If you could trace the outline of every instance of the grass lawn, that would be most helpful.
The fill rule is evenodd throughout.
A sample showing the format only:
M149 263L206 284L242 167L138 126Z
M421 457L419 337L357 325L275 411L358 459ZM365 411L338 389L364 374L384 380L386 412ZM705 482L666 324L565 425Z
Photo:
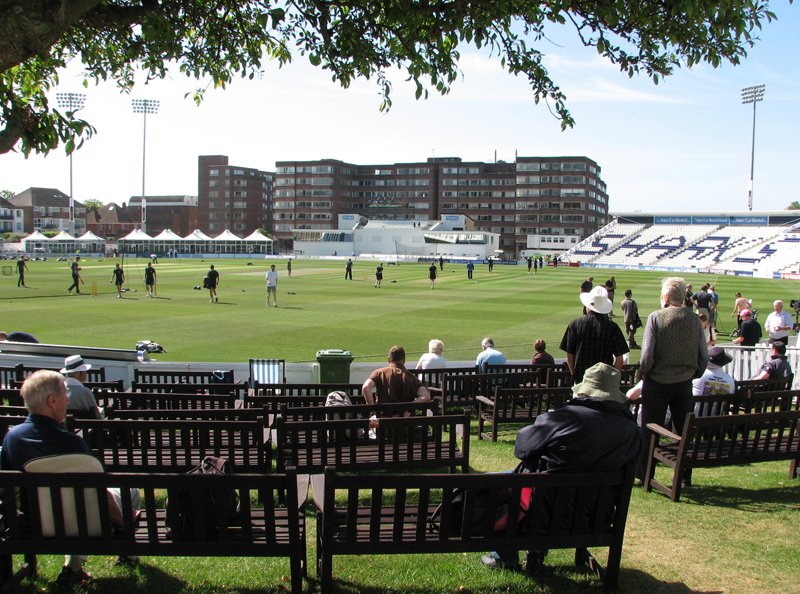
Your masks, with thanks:
M44 342L130 348L140 339L154 340L170 350L158 360L243 362L252 357L278 357L293 361L312 361L317 349L346 348L362 360L383 361L391 344L402 344L415 361L432 337L442 339L449 360L474 360L482 338L490 334L509 359L530 359L535 338L545 338L554 357L564 356L557 348L567 323L582 313L578 295L580 281L592 274L598 284L615 271L559 268L528 276L523 266L476 267L474 283L467 280L465 266L447 266L431 291L425 264L386 266L382 289L373 288L374 263L356 262L353 281L344 281L344 263L295 260L292 279L286 277L285 263L279 263L279 308L265 308L264 276L268 266L264 260L168 261L158 263L158 299L146 299L141 278L144 261L125 265L131 291L118 300L109 281L115 260L84 262L85 290L97 281L98 296L67 296L68 262L30 262L26 289L16 289L16 275L0 277L0 330L26 330ZM694 471L692 487L685 489L677 505L661 495L634 491L627 528L619 591L625 594L673 594L706 593L747 594L800 592L800 482L788 480L788 462ZM603 591L596 578L573 571L570 551L555 551L547 557L548 570L537 576L488 571L480 566L479 555L417 555L365 558L339 557L334 560L334 575L339 593L451 593L572 594ZM136 568L113 568L113 550L107 557L93 557L86 568L98 578L85 591L100 592L269 594L288 591L288 563L281 560L149 558ZM776 297L787 302L800 294L797 282L733 277L690 276L695 288L714 279L721 297L721 330L731 331L734 291L753 299L763 322ZM503 426L498 443L477 442L474 423L470 465L475 473L513 468L513 439L520 426ZM625 289L631 287L643 315L657 308L662 273L619 271L616 314ZM62 559L43 556L40 577L19 587L22 593L53 591ZM194 291L212 261L221 272L220 303L209 304L207 291ZM314 568L314 515L309 521L309 592L318 592ZM595 551L602 563L604 551Z

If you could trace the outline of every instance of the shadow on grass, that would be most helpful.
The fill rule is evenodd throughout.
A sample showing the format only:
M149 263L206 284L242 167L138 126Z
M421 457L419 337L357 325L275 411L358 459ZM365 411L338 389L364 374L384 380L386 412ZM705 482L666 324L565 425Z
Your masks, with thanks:
M157 592L161 594L178 594L187 590L187 583L154 566L144 563L130 567L114 569L115 575L95 578L87 589L95 591L108 593L117 592L121 593L142 592Z
M751 489L737 487L719 486L695 486L682 489L681 500L688 504L722 507L755 513L773 513L788 510L800 510L800 483L782 487Z

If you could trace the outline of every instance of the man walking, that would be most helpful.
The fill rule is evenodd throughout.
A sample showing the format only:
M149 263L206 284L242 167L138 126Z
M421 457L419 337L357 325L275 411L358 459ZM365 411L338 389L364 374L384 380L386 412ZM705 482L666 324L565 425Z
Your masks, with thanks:
M624 292L625 298L620 305L623 312L624 321L628 344L631 349L636 348L640 348L635 341L635 334L637 329L641 324L638 312L638 305L632 298L632 291L629 289Z
M81 280L80 276L80 272L82 269L80 266L80 256L76 256L74 261L70 264L73 283L68 289L69 294L71 295L74 288L77 294L81 294L80 287Z
M278 274L276 270L276 266L273 264L266 275L267 298L266 303L268 308L270 305L270 294L273 298L274 306L277 308L277 290Z
M109 281L114 283L117 289L118 293L118 298L122 298L122 286L124 282L124 272L119 263L117 263L115 267L112 271L112 279ZM148 263L148 266L152 266L152 264Z
M26 269L27 271L26 258L22 255L18 261L17 261L16 265L19 277L18 282L18 288L22 287L26 288L24 276Z
M211 299L210 303L218 302L218 298L216 290L219 282L219 273L215 270L214 265L211 265L206 277L206 287L209 290Z

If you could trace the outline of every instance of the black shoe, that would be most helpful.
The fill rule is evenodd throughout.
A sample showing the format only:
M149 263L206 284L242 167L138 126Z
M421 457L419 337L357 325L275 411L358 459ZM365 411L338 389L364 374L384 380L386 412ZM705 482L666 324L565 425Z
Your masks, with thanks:
M545 556L546 556L548 551L529 550L524 557L524 566L526 571L533 573L539 572L543 569Z
M509 565L503 563L496 558L492 554L488 554L482 556L480 560L482 565L495 569L500 570L505 569L513 571L518 571L520 568L519 564Z
M80 583L85 583L92 580L92 576L83 570L76 571L68 566L64 566L56 581L57 586L68 586Z

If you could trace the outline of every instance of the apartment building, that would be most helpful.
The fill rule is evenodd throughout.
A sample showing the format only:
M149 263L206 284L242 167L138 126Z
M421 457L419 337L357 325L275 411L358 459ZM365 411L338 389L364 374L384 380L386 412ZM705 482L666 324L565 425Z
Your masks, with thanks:
M271 234L273 230L273 173L252 168L230 165L228 156L200 156L198 160L198 229L211 236L215 237L227 229L236 235L242 237L248 236L258 229L264 229Z
M8 201L14 208L22 210L24 222L24 232L29 234L35 231L64 231L71 232L70 223L70 197L59 190L47 188L30 188L8 199ZM82 203L74 201L74 237L82 235L86 232L86 212Z
M24 217L23 210L14 206L4 198L0 197L0 233L23 233L24 229Z
M448 214L464 214L475 221L475 230L500 234L500 249L514 257L528 247L551 249L568 249L601 227L607 220L608 196L596 162L586 157L519 157L512 163L463 162L459 157L447 158L429 158L425 162L370 165L357 165L333 159L313 161L280 161L276 163L274 200L272 213L274 236L279 250L293 249L293 229L335 229L339 213L357 213L371 220L404 221L434 220Z
M198 228L198 196L179 195L175 196L146 196L146 219L144 229L149 236L154 237L167 229L183 237ZM127 216L132 219L141 221L142 200L140 196L131 196L127 205ZM118 208L110 215L116 214L120 223L126 217Z

